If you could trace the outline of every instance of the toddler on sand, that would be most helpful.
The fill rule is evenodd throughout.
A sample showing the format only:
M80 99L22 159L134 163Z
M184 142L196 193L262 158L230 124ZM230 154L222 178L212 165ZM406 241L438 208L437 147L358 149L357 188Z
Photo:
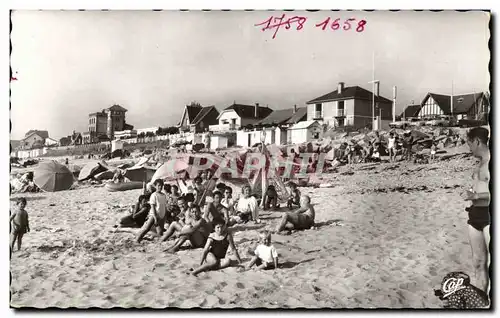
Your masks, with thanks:
M19 209L13 213L10 217L11 227L10 256L14 248L14 245L17 239L18 250L22 249L21 248L22 242L22 238L25 233L30 232L29 222L28 218L28 214L25 209L27 202L25 198L19 198L17 204Z
M247 270L257 263L258 266L257 269L270 269L273 264L275 269L278 268L278 254L276 249L271 243L271 233L267 231L260 234L260 243L257 247L255 251L255 255L250 262L246 267Z

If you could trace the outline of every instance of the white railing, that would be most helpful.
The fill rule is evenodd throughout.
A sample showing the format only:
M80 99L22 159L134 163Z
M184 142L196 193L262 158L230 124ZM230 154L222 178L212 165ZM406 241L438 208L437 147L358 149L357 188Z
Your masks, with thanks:
M236 124L221 124L217 125L210 125L209 127L209 131L216 132L224 131L228 131L237 130L240 126Z
M345 110L343 109L337 109L336 111L336 115L334 116L341 117L345 116Z
M323 118L322 113L322 111L314 111L314 118L312 119L321 119Z

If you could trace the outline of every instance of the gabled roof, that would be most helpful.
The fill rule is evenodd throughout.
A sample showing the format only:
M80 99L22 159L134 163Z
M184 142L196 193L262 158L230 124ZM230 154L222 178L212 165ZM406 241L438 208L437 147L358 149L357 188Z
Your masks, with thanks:
M297 112L294 114L294 108L273 111L270 115L266 117L257 123L257 125L274 125L293 124L299 121L304 117L307 116L307 110L306 106L301 108L297 108Z
M116 104L108 108L108 110L115 111L124 112L128 112L126 111L128 110L123 107L119 105L116 105Z
M44 130L30 130L25 134L25 138L24 139L30 136L35 133L39 135L40 137L44 138L48 138L49 134L48 135L48 131Z
M258 106L252 105L234 104L224 109L224 111L230 110L234 110L238 115L240 118L247 119L263 119L270 115L273 111L273 110L267 107ZM258 108L257 116L255 116L255 107L259 107Z
M310 120L312 121L305 121L299 122L293 126L288 129L292 130L299 129L304 129L308 128L314 124L318 124L319 123L315 120Z
M215 106L207 106L202 108L201 109L196 116L191 122L190 120L191 125L196 125L202 121L212 110L214 110L218 113L217 114L218 117L219 113Z
M409 118L410 117L417 117L418 113L422 107L421 105L408 105L405 109L401 114L401 117Z
M323 102L351 99L372 100L373 93L361 87L357 86L352 86L350 87L344 87L340 95L338 92L338 89L319 97L312 100L305 104L313 104ZM380 102L393 103L390 100L379 95L375 97L375 100Z
M198 114L202 109L203 107L195 105L186 105L186 109L188 117L190 123L192 123Z
M483 98L484 94L482 93L471 94L455 95L453 97L453 113L456 114L469 112L470 108L482 98ZM433 93L428 93L422 102L422 106L425 104L429 97L432 97L446 115L451 114L451 95L445 95Z

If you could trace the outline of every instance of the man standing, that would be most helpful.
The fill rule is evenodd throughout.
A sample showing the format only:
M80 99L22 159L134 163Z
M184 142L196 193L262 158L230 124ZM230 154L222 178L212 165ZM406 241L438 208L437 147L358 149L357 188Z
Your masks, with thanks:
M489 135L489 131L482 127L477 127L470 130L467 134L467 143L472 154L479 159L478 167L474 169L473 178L474 183L473 188L464 192L463 197L466 201L471 201L472 205L466 209L469 215L468 225L469 238L472 250L473 264L475 272L476 286L488 293L489 279L488 271L489 263L490 223L490 215L489 208L490 200L489 185L490 177L489 168L490 154L488 145Z

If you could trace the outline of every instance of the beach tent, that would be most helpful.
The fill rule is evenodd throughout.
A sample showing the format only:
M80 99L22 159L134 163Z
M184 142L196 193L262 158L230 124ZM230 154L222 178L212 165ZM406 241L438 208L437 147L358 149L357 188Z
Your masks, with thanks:
M50 192L61 191L70 189L74 181L73 175L71 171L66 166L55 161L41 162L34 173L34 183L41 189L45 191Z
M197 174L203 170L209 169L215 172L223 158L212 154L179 154L161 165L154 174L151 179L153 181L157 179L172 180L179 178L181 174L186 173L193 179Z
M102 161L95 161L87 163L82 169L79 174L78 181L83 181L91 178L97 174L101 172L103 172L109 170L107 165L104 161L100 160Z
M156 173L156 169L151 168L143 166L133 166L135 167L127 168L125 171L124 176L131 181L138 181L142 182L144 181L151 180L155 173Z

